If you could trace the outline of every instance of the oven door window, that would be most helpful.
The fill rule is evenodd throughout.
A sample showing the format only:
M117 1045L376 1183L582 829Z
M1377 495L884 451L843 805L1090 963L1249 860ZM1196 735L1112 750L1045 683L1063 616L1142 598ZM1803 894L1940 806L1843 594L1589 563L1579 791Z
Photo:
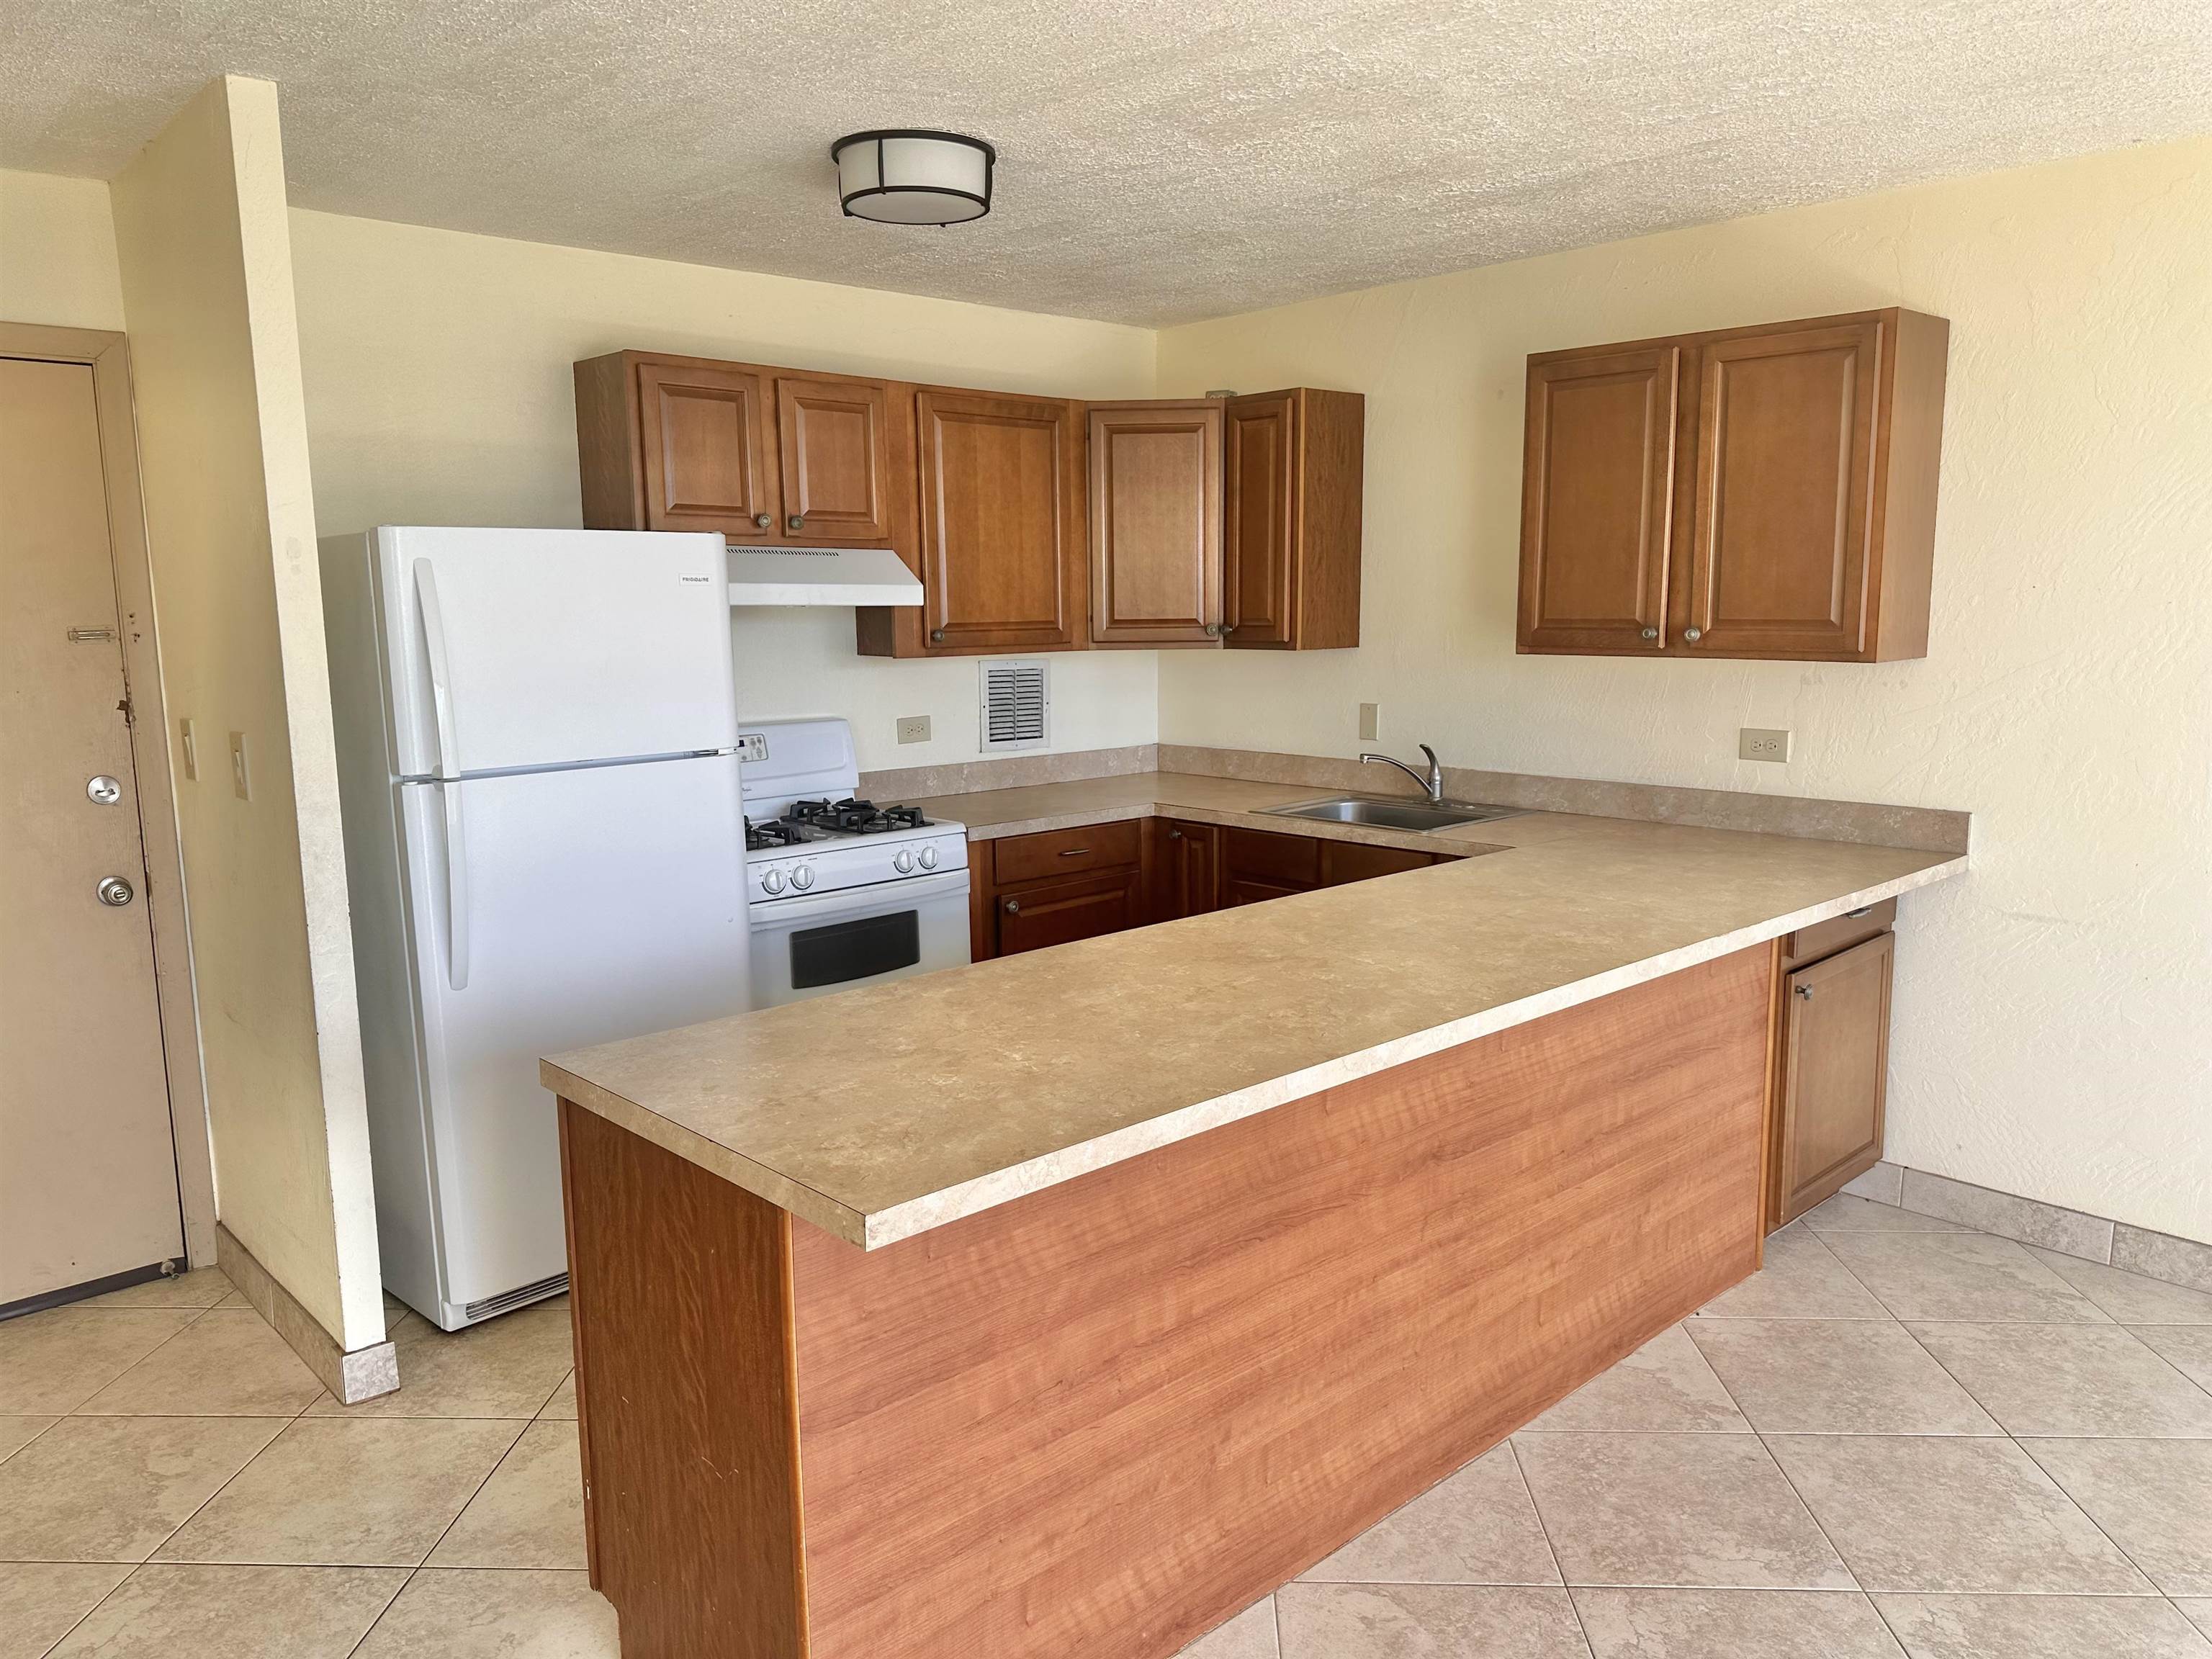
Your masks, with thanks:
M917 965L921 958L917 911L907 910L793 932L789 939L791 988L800 990L854 981Z

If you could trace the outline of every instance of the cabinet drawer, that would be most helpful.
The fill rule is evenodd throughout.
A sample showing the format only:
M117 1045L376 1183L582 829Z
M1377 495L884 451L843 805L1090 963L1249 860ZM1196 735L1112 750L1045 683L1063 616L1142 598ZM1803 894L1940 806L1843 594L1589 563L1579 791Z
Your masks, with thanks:
M1893 899L1803 928L1783 938L1783 956L1784 970L1808 964L1873 938L1893 927L1898 902Z
M1223 866L1229 878L1295 890L1314 887L1320 883L1320 842L1309 837L1233 828L1225 830L1223 839Z
M1141 822L1133 819L1059 831L1000 839L992 843L994 879L999 885L1138 865Z

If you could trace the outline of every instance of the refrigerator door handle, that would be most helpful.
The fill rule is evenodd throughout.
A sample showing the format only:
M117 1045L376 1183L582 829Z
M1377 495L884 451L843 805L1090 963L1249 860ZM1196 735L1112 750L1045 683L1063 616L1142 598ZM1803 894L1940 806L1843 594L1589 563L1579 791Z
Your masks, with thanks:
M428 558L418 558L413 563L413 575L424 633L426 662L430 677L438 747L435 775L443 778L459 774L459 765L449 663L434 566ZM457 821L458 809L448 791L448 822Z
M445 830L445 883L448 985L455 992L468 986L470 949L470 902L465 823L462 805L462 786L457 782L438 783L443 807Z

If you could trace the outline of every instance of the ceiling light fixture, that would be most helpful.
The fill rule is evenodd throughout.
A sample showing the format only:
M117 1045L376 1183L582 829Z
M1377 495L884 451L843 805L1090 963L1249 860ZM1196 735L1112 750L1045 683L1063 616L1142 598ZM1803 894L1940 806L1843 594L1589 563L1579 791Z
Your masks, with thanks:
M840 199L845 215L888 223L944 226L977 219L989 212L995 149L984 141L958 134L926 130L882 130L850 134L834 143L830 154L837 167Z

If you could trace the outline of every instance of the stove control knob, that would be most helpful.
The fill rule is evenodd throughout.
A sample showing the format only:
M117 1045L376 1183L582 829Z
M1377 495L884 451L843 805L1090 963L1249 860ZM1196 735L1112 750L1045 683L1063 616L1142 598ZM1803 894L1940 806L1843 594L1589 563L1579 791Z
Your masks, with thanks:
M911 851L902 849L895 854L893 861L896 871L902 875L913 872L915 864L915 856Z
M762 875L762 884L764 890L771 895L781 893L785 886L785 876L780 869L770 869Z
M800 865L793 870L791 878L793 886L801 891L810 889L814 883L814 872L811 866Z
M923 870L933 870L937 866L939 857L937 851L933 847L924 847L919 854L919 862Z

